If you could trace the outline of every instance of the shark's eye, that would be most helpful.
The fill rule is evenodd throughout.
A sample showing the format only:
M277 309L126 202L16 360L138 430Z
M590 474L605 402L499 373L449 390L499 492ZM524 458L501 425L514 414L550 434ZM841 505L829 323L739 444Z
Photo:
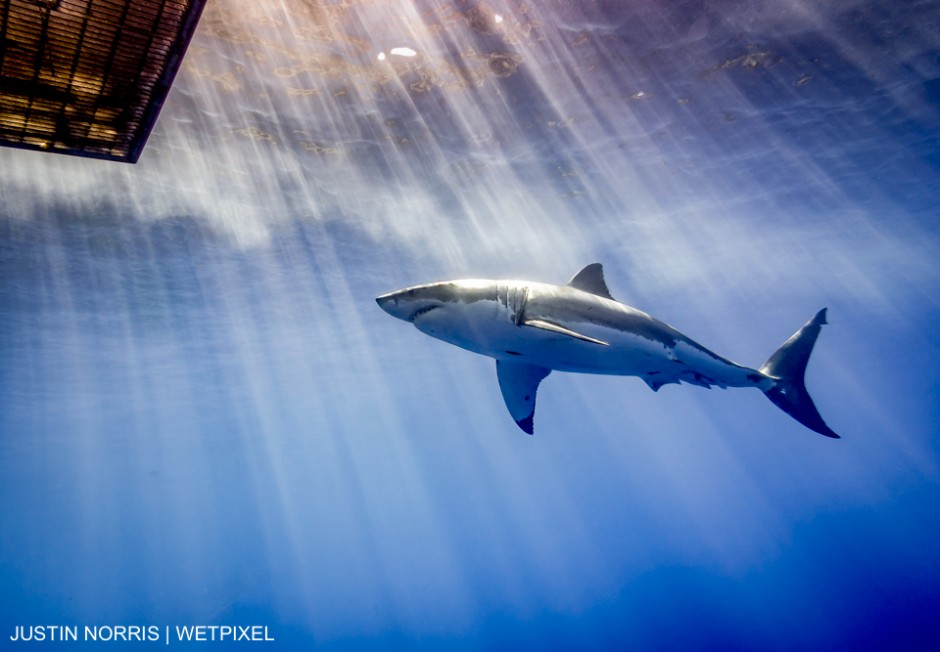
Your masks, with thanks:
M408 291L408 295L409 297L413 297L415 294L415 289L414 291L413 289Z

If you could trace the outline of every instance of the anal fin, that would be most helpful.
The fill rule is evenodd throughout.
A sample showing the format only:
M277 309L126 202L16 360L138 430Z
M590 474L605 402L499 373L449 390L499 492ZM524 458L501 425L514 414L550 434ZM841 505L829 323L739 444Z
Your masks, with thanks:
M663 381L655 380L648 378L643 378L643 379L652 391L657 392L667 382Z

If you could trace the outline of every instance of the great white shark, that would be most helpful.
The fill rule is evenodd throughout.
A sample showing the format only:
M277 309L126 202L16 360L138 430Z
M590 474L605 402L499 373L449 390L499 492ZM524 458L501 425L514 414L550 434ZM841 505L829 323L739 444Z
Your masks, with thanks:
M462 348L496 359L498 382L508 411L521 429L532 435L538 385L552 370L641 377L654 392L666 384L688 383L708 388L757 387L779 408L808 428L827 437L840 438L825 424L804 385L805 369L822 325L827 324L825 307L780 346L758 370L740 365L711 351L670 326L641 311L616 301L608 290L600 263L594 263L581 270L564 286L527 281L466 279L413 286L376 297L377 304L390 315L414 324L422 332Z

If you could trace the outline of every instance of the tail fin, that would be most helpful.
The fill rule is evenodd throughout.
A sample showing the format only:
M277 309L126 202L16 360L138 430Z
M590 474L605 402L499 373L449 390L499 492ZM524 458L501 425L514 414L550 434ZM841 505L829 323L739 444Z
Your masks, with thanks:
M827 324L825 308L820 311L798 331L779 347L761 368L760 371L776 380L775 385L764 392L771 401L789 415L810 429L827 437L840 438L824 422L813 402L804 384L805 369L822 325Z

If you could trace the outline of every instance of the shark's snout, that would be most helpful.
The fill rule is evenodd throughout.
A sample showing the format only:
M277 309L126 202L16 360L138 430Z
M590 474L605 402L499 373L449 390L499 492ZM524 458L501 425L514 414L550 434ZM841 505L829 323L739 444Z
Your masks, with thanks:
M417 318L440 306L441 302L423 287L412 287L381 295L375 299L377 303L386 313L403 320L414 323Z
M391 292L378 296L376 299L377 304L386 312L394 317L407 321L413 321L414 316L423 306L423 302L415 298L414 294L414 290L408 289Z
M388 294L384 294L386 295L381 295L375 298L375 300L379 306L385 309L385 307L389 302L391 300L391 296Z
M393 292L378 296L375 300L378 305L386 312L396 317L401 317L397 313L396 308L398 307L397 292Z

